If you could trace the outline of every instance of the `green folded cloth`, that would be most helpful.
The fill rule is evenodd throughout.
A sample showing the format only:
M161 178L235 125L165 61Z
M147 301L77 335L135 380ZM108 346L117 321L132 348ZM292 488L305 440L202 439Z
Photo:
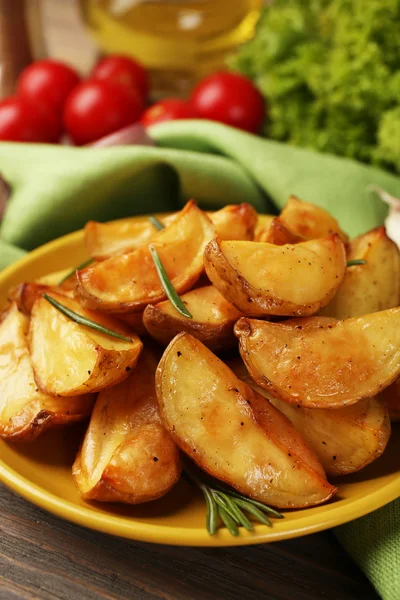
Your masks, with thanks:
M400 196L400 178L380 170L346 159L320 154L255 137L218 124L202 121L179 121L154 126L149 133L157 141L158 147L128 147L93 149L0 143L0 172L12 186L12 196L0 228L0 268L21 257L25 251L84 225L88 219L103 220L144 213L174 210L192 197L208 210L229 203L251 202L262 213L282 208L291 194L325 207L339 220L344 230L353 236L383 223L387 210L381 201L367 191L369 184L379 185L394 195ZM339 539L369 577L384 600L398 600L400 596L400 499L383 509L335 530Z

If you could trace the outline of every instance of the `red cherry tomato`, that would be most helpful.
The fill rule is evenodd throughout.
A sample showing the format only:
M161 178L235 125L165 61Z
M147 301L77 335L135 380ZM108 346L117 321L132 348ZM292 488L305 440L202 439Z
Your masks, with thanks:
M67 132L75 144L79 145L91 143L126 126L138 121L143 109L142 100L137 90L108 81L94 80L88 80L76 87L67 99L64 110L64 124Z
M146 109L141 118L140 121L145 127L165 121L181 119L195 118L195 114L191 106L187 102L177 98L168 98L154 104Z
M46 59L32 63L22 71L17 84L17 94L22 97L35 102L48 110L51 110L61 116L63 107L67 97L75 86L79 84L80 78L76 71L64 63L53 60Z
M129 57L121 55L111 55L99 61L92 71L91 78L112 81L138 88L144 100L147 98L149 89L148 78L145 68L137 61Z
M258 132L262 124L265 114L264 100L261 94L250 80L240 74L229 72L219 72L204 78L194 89L189 100L193 109L199 117L221 122L246 131L254 133Z
M24 98L15 97L11 97L0 102L0 140L4 141L25 142L33 142L54 143L59 140L61 133L60 121L54 114L45 112L36 104L29 101Z

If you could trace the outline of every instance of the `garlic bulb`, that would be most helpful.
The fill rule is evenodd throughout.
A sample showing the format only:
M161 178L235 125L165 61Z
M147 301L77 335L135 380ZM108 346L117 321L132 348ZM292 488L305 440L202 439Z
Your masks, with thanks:
M393 196L378 186L369 186L369 191L373 192L384 202L389 206L389 212L385 222L386 232L389 238L391 238L397 245L400 249L400 199Z

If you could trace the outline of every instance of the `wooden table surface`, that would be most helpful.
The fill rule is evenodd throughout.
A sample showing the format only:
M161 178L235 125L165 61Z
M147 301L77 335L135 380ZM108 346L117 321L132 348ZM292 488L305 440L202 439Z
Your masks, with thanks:
M63 521L30 504L0 485L0 600L41 599L79 600L114 599L154 600L160 598L167 600L203 600L207 599L248 600L377 600L378 596L364 576L339 545L331 532L326 532L286 542L233 549L194 549L136 543L94 532ZM79 19L75 0L43 0L43 10L47 47L51 55L65 59L84 71L92 65L96 52L94 46L86 36Z

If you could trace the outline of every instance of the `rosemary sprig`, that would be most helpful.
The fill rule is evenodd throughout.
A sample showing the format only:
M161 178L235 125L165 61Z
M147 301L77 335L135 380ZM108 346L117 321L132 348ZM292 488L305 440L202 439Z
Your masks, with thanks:
M157 230L161 230L165 228L165 225L156 217L152 215L148 217L148 219L151 223Z
M73 311L50 296L43 292L42 296L54 307L68 318L73 321L81 325L87 326L99 332L124 341L131 342L132 340L131 338L125 337L91 320L86 318L79 314Z
M232 535L235 536L239 535L239 531L238 526L242 526L249 531L253 531L254 527L248 518L245 513L252 515L256 520L271 527L271 522L265 513L277 518L283 518L282 514L268 506L246 497L226 486L218 482L209 480L200 470L194 467L185 460L184 465L184 473L188 479L198 487L203 493L206 503L206 527L210 536L216 533L219 517Z
M92 258L89 259L81 263L69 272L58 282L57 286L60 286L76 273L76 271L84 268L93 262Z
M349 267L357 265L362 265L366 264L366 260L360 259L355 259L347 261L347 267Z
M168 298L176 310L183 316L187 318L192 319L193 317L184 304L174 288L167 274L156 249L153 244L149 244L149 250L155 265L160 281L165 292Z

